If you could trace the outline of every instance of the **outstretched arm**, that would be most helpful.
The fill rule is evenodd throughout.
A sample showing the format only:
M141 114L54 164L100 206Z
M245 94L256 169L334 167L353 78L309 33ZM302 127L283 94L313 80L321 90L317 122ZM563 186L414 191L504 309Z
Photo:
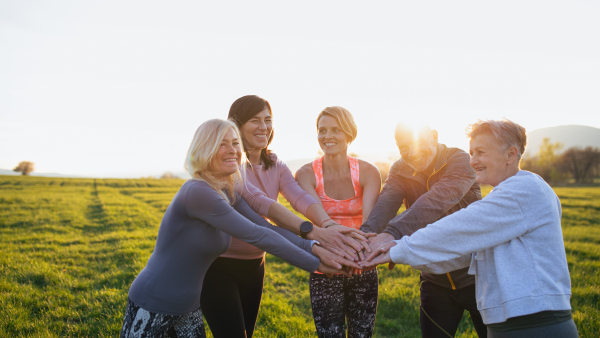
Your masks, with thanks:
M199 182L189 187L186 192L184 205L189 216L195 218L200 219L217 229L279 257L287 262L304 270L311 272L319 268L320 262L318 258L299 248L274 231L265 227L262 227L249 220L238 212L218 193L203 182Z
M417 231L410 236L406 236L396 241L397 245L391 247L388 254L391 260L396 263L408 264L414 267L425 266L434 267L434 263L438 263L435 268L439 271L456 267L442 267L447 261L455 265L462 260L464 265L467 259L463 257L510 241L524 234L529 230L519 203L510 191L497 189L483 200L472 203L468 208L462 209L448 216Z
M305 221L276 201L270 198L263 192L256 188L251 182L245 181L236 184L236 192L240 193L252 209L256 212L268 218L276 224L298 235L300 234L300 224ZM307 238L317 241L326 248L339 255L344 256L349 259L358 259L356 252L363 247L354 240L343 235L352 231L352 229L345 229L341 231L336 231L332 229L323 229L315 226L313 230L308 234ZM307 214L308 218L315 223L314 219L319 220L326 217L329 218L325 213L320 203L314 203L308 207ZM318 209L322 211L320 214Z

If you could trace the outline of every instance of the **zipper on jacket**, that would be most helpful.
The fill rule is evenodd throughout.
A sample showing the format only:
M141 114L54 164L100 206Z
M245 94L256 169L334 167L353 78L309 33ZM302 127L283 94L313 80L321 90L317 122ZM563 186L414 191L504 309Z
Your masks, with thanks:
M436 171L434 169L434 172L428 177L427 182L427 191L429 191L429 179L441 170L441 169L445 167L447 163L446 163ZM452 288L452 290L456 290L456 287L449 273L446 273Z
M451 284L452 288L452 290L456 290L455 284L454 284L452 279L449 273L446 273L447 276Z

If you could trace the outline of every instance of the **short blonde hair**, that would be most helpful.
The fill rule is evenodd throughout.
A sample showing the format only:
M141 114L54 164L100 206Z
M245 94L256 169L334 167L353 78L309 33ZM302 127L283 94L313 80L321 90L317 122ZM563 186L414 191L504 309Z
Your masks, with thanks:
M526 135L526 129L518 124L507 119L501 120L479 120L475 123L468 126L466 131L469 138L471 139L483 133L491 133L498 142L505 145L507 149L513 146L517 147L519 159L521 158L525 150L527 138Z
M220 182L215 175L217 166L216 168L215 158L221 143L229 130L233 129L241 145L242 140L238 129L235 123L229 120L213 119L205 122L200 125L196 132L188 150L186 160L184 166L186 170L194 180L204 181L227 200L234 202L234 186L237 181L241 181L241 177L239 169L227 178L227 182ZM228 199L224 191L227 188L231 199Z
M356 138L357 134L357 126L355 122L351 113L346 109L342 107L335 106L325 108L318 116L317 119L317 130L318 128L318 123L322 116L327 115L332 117L336 119L342 130L350 139L349 144Z

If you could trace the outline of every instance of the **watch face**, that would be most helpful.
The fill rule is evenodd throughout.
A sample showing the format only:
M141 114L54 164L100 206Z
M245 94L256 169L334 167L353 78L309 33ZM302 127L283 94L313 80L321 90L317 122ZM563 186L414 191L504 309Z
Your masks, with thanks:
M301 225L300 230L301 232L306 233L310 232L312 230L313 226L313 224L309 222L303 222Z

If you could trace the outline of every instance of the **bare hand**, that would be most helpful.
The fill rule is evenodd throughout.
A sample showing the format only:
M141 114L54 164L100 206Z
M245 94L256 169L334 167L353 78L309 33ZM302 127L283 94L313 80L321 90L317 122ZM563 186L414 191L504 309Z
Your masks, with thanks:
M328 277L331 278L333 274L342 274L348 277L352 277L352 275L350 271L350 269L346 268L337 269L327 265L321 262L317 270L318 271L324 274Z
M376 236L369 239L369 243L372 250L370 254L365 260L369 261L382 252L384 251L379 250L386 244L391 242L395 240L395 238L390 234L386 233L381 233ZM394 244L395 246L395 241Z
M344 229L335 228L332 226L325 228L313 227L313 230L306 237L310 239L317 240L323 247L340 256L346 257L348 259L356 261L359 259L357 252L363 249L363 246L355 240L344 235L352 232L353 229L340 225L338 225Z
M385 244L381 246L376 253L380 254L373 258L371 258L366 261L358 262L364 268L368 268L376 266L382 264L389 263L388 268L391 271L395 265L395 264L391 259L390 253L390 249L397 244L394 240Z
M313 254L319 258L321 262L331 267L338 269L342 269L343 266L350 267L356 269L362 269L360 265L353 261L344 258L318 245L313 245L312 250Z

